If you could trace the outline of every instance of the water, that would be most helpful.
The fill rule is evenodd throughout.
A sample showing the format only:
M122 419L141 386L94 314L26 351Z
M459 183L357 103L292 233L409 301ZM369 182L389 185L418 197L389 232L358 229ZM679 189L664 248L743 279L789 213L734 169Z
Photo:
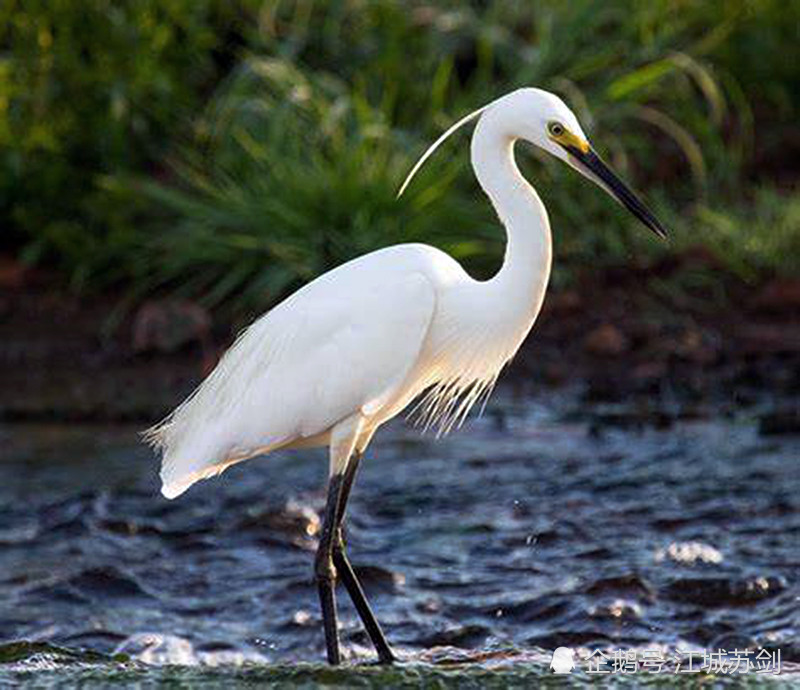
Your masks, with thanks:
M248 462L170 502L159 496L155 464L130 428L0 427L0 588L0 683L23 680L54 683L68 673L88 683L171 681L180 685L301 682L419 685L421 681L481 686L546 680L550 652L556 647L620 649L780 649L785 673L800 663L800 479L797 436L763 436L749 419L707 419L663 425L627 424L624 408L586 408L569 400L514 403L501 397L484 417L441 442L396 422L379 434L362 466L349 511L349 550L389 639L408 663L392 671L364 665L373 653L343 590L340 596L343 654L360 667L334 671L323 668L324 646L311 568L327 467L324 455L315 451L279 454Z

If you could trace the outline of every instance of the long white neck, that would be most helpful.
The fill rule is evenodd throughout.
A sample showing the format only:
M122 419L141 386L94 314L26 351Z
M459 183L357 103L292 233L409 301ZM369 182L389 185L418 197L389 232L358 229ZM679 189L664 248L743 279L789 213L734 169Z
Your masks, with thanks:
M503 265L496 275L484 285L493 292L493 297L508 307L520 310L519 317L529 319L531 324L541 308L550 275L552 255L552 243L549 221L545 207L535 190L520 173L514 158L514 137L510 136L496 112L488 111L482 116L477 124L471 143L471 159L477 179L490 200L506 230L507 241Z

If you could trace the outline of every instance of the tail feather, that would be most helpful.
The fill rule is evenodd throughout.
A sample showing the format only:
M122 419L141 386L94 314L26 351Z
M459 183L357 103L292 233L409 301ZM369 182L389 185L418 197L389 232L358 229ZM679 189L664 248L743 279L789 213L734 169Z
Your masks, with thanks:
M233 460L212 465L206 465L194 471L173 471L172 468L180 467L186 463L173 463L163 462L160 474L162 482L161 494L168 499L173 499L179 496L189 489L193 484L203 479L211 478L220 474L231 465L238 461Z
M276 438L270 443L247 449L225 447L213 442L221 436L212 426L204 433L199 433L194 435L181 433L181 429L168 419L164 422L143 432L144 440L161 454L161 465L160 476L162 483L161 493L168 499L176 498L198 481L220 475L229 467L240 462L283 446L292 439Z
M247 422L247 408L256 392L267 388L270 369L282 351L286 351L298 326L285 323L280 305L244 330L220 360L214 370L194 391L191 395L166 418L143 433L141 438L161 456L162 493L170 499L178 496L199 480L219 474L229 466L254 455L248 448L264 448L287 435L273 428L273 435L264 435ZM245 444L243 448L233 444Z
M183 493L196 482L219 474L236 461L207 447L202 437L195 437L193 443L191 437L181 436L173 414L166 419L142 433L143 440L161 455L160 477L162 482L162 494L169 499L175 498Z

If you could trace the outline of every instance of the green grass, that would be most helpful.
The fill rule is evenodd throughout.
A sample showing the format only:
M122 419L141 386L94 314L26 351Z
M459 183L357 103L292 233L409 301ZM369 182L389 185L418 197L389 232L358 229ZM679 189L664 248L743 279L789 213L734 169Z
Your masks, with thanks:
M122 283L136 296L163 289L217 304L264 307L325 269L373 248L401 241L427 241L452 253L477 275L490 274L502 256L502 235L468 168L468 136L455 137L427 166L400 202L394 199L397 187L424 147L458 116L518 86L537 85L559 92L578 113L596 147L646 196L672 230L672 243L661 246L604 195L563 165L520 151L525 173L535 183L549 208L557 243L556 282L569 282L579 271L632 260L645 262L698 243L710 248L730 270L748 279L797 271L800 202L791 147L800 81L790 56L797 53L800 5L772 0L691 2L686 0L492 2L487 4L346 0L255 3L240 2L236 23L221 21L213 2L203 6L215 31L232 30L239 46L234 66L192 114L163 120L160 172L154 178L152 163L90 167L90 211L73 210L63 219L52 206L39 206L24 229L27 256L49 258L86 289ZM222 45L198 30L202 45Z
M254 303L266 304L333 265L380 246L405 241L432 241L462 259L490 257L500 245L500 235L487 225L484 204L450 192L453 178L465 167L463 154L437 166L438 177L414 188L400 200L396 199L398 184L411 164L408 136L393 128L360 95L349 92L344 84L328 76L314 78L284 61L252 58L222 87L200 132L196 148L185 152L175 166L181 185L145 183L142 189L154 205L167 210L167 216L141 251L141 276L150 286L169 285L183 293L202 296L212 306L233 296Z

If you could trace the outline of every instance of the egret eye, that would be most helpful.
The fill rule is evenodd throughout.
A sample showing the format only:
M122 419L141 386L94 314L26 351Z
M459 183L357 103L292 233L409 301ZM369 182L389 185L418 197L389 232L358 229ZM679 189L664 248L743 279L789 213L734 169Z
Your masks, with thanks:
M564 126L560 123L556 121L553 121L547 124L549 134L553 137L558 137L562 136L565 132Z

